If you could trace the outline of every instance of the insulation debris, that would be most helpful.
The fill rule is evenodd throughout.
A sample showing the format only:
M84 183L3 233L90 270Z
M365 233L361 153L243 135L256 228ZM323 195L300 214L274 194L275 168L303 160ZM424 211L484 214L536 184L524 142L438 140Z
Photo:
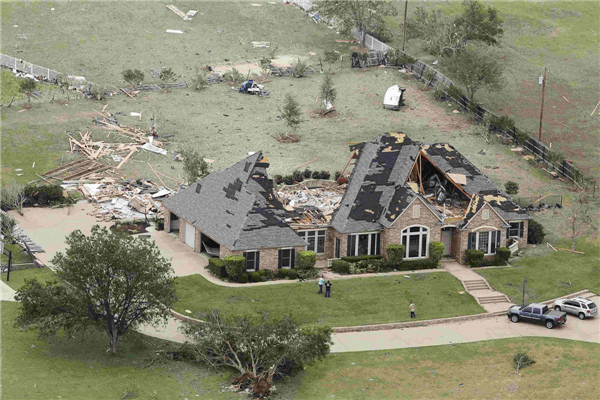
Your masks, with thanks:
M341 186L336 183L329 185L326 184L321 187L309 189L306 185L296 185L292 187L285 187L276 193L277 197L288 211L296 211L298 216L290 220L293 224L306 225L321 225L328 224L334 211L339 206L345 191L345 185Z

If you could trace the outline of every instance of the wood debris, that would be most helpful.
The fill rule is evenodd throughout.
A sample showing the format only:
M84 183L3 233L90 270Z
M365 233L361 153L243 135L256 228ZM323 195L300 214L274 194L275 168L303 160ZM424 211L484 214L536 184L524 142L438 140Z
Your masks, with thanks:
M275 194L287 210L296 212L297 217L293 218L292 225L299 227L305 226L324 225L329 223L336 208L340 205L345 189L345 185L341 186L334 182L329 184L323 183L321 187L309 188L306 184L302 184L280 188L282 189Z

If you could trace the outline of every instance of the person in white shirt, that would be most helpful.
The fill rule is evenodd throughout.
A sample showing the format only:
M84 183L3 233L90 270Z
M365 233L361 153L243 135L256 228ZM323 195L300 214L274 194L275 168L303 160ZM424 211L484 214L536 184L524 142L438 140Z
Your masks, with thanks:
M322 294L323 292L323 286L325 282L323 276L321 276L318 282L319 287L319 291L318 294Z

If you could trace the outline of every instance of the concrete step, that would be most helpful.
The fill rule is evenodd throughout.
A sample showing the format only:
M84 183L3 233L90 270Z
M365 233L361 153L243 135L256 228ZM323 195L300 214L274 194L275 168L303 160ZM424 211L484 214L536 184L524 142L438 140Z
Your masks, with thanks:
M481 304L505 303L511 303L505 298L507 297L503 295L500 295L496 296L490 296L477 298L477 301Z

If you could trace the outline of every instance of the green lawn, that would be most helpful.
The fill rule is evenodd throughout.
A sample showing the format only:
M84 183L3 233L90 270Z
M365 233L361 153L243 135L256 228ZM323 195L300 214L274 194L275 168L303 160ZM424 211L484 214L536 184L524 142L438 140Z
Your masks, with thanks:
M494 289L508 295L514 303L520 304L522 300L523 279L527 277L527 287L529 294L525 302L544 301L582 290L587 289L595 293L600 293L600 248L597 243L580 241L577 249L585 253L585 255L574 254L566 251L551 252L543 256L533 255L510 261L511 265L523 268L515 268L478 270L477 272L487 280ZM557 247L570 248L569 244L563 241L553 244Z
M36 279L41 282L45 282L53 280L56 278L56 274L48 268L30 268L28 269L19 270L15 271L11 271L10 279L7 283L6 278L7 277L6 273L1 273L1 280L6 283L15 290L18 290L24 284L26 279Z
M600 397L597 382L600 378L600 345L596 344L557 339L528 337L524 338L497 340L464 344L406 349L334 354L328 356L325 361L305 370L296 397L303 400L332 398L349 400L368 399L412 399L435 398L469 399L538 399L542 398L555 399L575 398L584 399L596 399ZM521 376L516 375L512 365L513 355L518 352L526 352L536 363L520 371Z
M345 279L333 281L332 297L329 299L317 294L317 286L315 282L310 282L242 288L231 288L214 285L199 275L178 278L176 282L177 293L180 299L174 306L175 311L188 315L185 310L189 310L196 313L212 308L217 308L226 313L249 313L261 311L267 311L275 315L290 314L301 324L323 324L334 327L408 321L410 316L408 310L409 301L413 301L417 307L417 317L421 320L476 314L485 312L468 293L458 294L465 289L451 274L441 273L414 274L407 278L402 275L384 277Z
M12 264L30 263L32 260L28 253L21 248L18 244L5 244L5 249L11 251L12 255ZM3 264L8 264L8 256L4 254L1 255L1 260Z
M183 362L151 363L153 354L160 350L177 350L177 345L157 339L129 334L121 342L118 355L107 354L108 340L105 334L89 333L69 340L61 336L45 341L39 340L33 331L20 331L14 327L13 322L18 313L18 304L1 301L2 340L1 344L2 358L2 399L59 399L88 400L133 398L144 399L238 399L240 394L221 393L222 387L230 377L227 372L212 373L200 366ZM131 397L124 397L129 391Z

